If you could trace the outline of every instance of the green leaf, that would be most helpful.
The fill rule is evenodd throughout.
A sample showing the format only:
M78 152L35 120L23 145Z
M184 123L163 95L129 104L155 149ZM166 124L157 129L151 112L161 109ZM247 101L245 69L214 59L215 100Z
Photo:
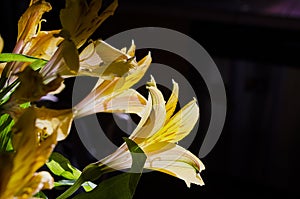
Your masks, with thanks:
M41 59L25 55L20 54L8 53L1 53L0 56L0 62L12 62L16 61L17 62L30 62L31 64L29 65L33 70L37 70L43 67L48 61Z
M31 63L37 60L38 60L40 59L36 58L20 54L8 53L1 53L0 56L0 62L11 62L15 61L20 62L31 62Z
M11 131L11 129L14 124L14 122L12 118L7 114L2 114L0 118L0 152L5 152L12 151L13 149L12 143L11 140L12 136Z
M129 172L118 175L111 178L100 183L96 188L91 191L87 193L82 193L74 197L74 199L91 199L95 198L100 199L108 199L112 198L117 199L131 199L133 196L139 180L141 176L146 158L146 156L142 150L138 146L138 145L131 140L126 138L124 138L129 150L131 153L133 161L132 162L132 166Z
M48 163L47 161L46 165L51 171L53 173L58 176L60 176L65 178L68 180L61 180L57 182L53 183L55 187L60 186L72 186L77 179L78 179L81 174L81 171L71 165L70 161L62 155L56 152L53 152L50 157ZM87 192L91 190L97 186L94 183L90 182L85 182L87 183L82 184L82 186Z
M14 92L19 85L20 82L19 79L16 79L15 81L8 86L1 90L0 93L0 103L1 105L8 101L13 92Z
M62 155L56 152L53 152L50 157L48 162L46 163L47 167L51 170L51 172L58 176L61 176L65 178L70 180L74 180L78 179L81 174L81 171L71 165L70 161Z
M11 53L1 53L0 56L0 62L11 62L15 61L20 62L29 62L32 64L28 65L34 70L37 70L41 68L46 65L48 61L41 59L33 57L31 57L26 55Z

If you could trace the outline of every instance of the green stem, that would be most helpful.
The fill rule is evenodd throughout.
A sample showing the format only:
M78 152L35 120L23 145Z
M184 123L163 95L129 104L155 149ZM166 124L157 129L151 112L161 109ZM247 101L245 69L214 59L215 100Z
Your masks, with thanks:
M81 185L85 182L84 178L83 178L80 176L71 187L70 187L62 194L58 197L56 198L59 199L64 199L69 197L70 196L79 189Z

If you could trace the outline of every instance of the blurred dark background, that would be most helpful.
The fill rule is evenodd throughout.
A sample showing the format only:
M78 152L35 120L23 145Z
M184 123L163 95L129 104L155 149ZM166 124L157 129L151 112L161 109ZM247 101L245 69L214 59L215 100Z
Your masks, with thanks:
M120 0L117 12L102 25L93 36L93 38L107 38L122 31L134 28L149 26L169 28L179 31L191 37L204 47L214 60L219 69L224 81L227 94L228 106L226 121L222 134L215 148L202 160L206 166L206 170L201 173L206 185L202 187L193 185L190 189L186 187L184 182L163 174L154 172L143 174L136 193L135 198L244 198L272 198L276 196L287 198L296 198L300 196L299 191L298 170L300 118L300 96L299 92L300 86L300 0L189 0L182 1L176 0L160 1L156 0L148 1ZM17 20L27 7L29 1L13 0L2 0L1 4L0 19L1 23L0 32L5 41L5 51L9 52L13 48L17 32ZM210 106L209 96L201 77L191 77L190 81L194 88L200 87L203 93L197 93L197 97L204 97L198 102L202 111L199 131L194 142L189 149L197 155L209 123L210 111ZM80 168L94 160L84 148L77 135L74 127L69 138L56 149L63 152L76 165ZM165 52L152 50L153 61L176 67L191 67L185 61ZM53 11L44 15L48 22L43 24L43 29L49 29L60 28L58 15L59 9L64 7L64 0L49 0L54 7ZM59 97L67 100L72 90L67 88ZM64 104L55 105L63 108L70 107L70 102L66 100ZM138 59L147 51L137 51ZM69 79L67 83L71 87L73 81ZM99 120L104 116L99 114Z

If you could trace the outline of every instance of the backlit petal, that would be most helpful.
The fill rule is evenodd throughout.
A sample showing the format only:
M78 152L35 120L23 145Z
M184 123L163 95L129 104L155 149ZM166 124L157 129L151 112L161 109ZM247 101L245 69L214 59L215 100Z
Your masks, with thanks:
M173 114L176 108L177 102L178 102L178 98L179 88L177 83L173 80L173 88L172 93L166 104L166 109L167 113L166 118L166 122L168 121Z
M95 93L90 94L91 98L87 101L84 102L86 103L81 103L77 105L73 108L76 119L77 118L96 113L100 112L127 113L134 113L140 115L143 110L145 107L146 103L146 99L136 91L132 89L130 89L120 92L113 92L112 94L108 95L98 95ZM91 96L94 94L94 97Z
M196 102L196 100L193 100L186 105L172 117L170 119L157 133L147 140L149 142L165 141L174 143L179 141L188 135L195 125L198 120L199 116L199 108Z
M93 42L86 47L80 55L80 66L79 75L83 75L94 76L103 78L110 79L114 77L120 77L126 73L132 68L134 67L134 63L130 59L131 57L125 53L115 48L101 40Z
M147 86L151 96L152 105L152 109L150 114L145 122L142 126L140 125L137 127L130 137L130 138L135 140L138 144L140 139L143 139L151 137L154 134L160 129L162 128L165 122L166 112L165 106L165 102L162 94L157 88L156 86L152 86L156 84L153 78L151 83L150 81L151 86Z
M203 181L198 173L205 169L204 165L197 157L187 150L175 144L163 142L164 143L156 143L149 146L143 149L148 157L145 164L145 168L160 171L171 175L181 179L185 181L188 187L192 183L200 185L204 185Z

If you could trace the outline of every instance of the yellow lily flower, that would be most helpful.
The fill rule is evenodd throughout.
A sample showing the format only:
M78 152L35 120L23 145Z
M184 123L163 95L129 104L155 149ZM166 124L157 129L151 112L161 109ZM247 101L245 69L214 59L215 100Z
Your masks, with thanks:
M40 25L42 16L45 12L49 12L52 8L50 4L47 2L43 0L34 0L36 1L31 1L29 8L26 10L19 20L18 25L18 32L17 43L21 42L20 43L19 45L23 47L36 35L39 24ZM18 48L18 51L23 49L22 48Z
M137 63L136 63L134 67L129 69L122 77L116 77L111 80L106 80L100 79L94 89L80 102L71 109L61 110L55 110L44 108L34 108L37 118L36 126L41 130L43 130L45 137L50 136L55 128L58 134L57 137L58 141L63 140L69 134L71 125L73 119L84 117L84 116L100 112L111 112L134 113L140 115L146 105L146 99L135 90L130 88L142 78L151 63L151 58L150 54ZM28 83L32 81L24 81L28 87L28 89L20 87L20 91L16 90L12 97L12 102L25 96L29 97L27 92L24 93L22 89L29 90L35 85ZM9 114L17 118L20 113L16 110L7 108ZM41 81L37 85L43 85ZM30 94L33 98L36 95ZM5 108L9 102L3 106ZM25 71L30 69L28 67ZM44 90L38 89L42 92ZM33 81L36 82L37 78ZM52 85L51 82L48 84Z
M31 0L29 6L20 18L18 22L18 31L17 44L14 50L14 53L18 53L32 56L44 59L49 60L56 50L58 45L62 42L63 38L59 37L55 37L61 30L45 31L41 31L41 24L43 21L42 16L45 12L49 12L52 8L50 4L44 0Z
M119 71L128 71L119 77L117 75L111 79L107 79L107 80L100 78L94 89L93 89L89 95L73 108L76 117L82 117L94 113L99 110L107 112L117 111L115 106L119 106L118 112L131 112L139 114L143 108L147 101L140 95L137 96L133 90L127 90L132 86L138 82L144 75L151 63L152 59L150 53L137 63L134 59L129 63L124 61L123 64L117 64L119 68L125 67L125 69L119 69ZM107 67L115 67L114 62ZM103 44L106 46L108 44ZM111 108L114 107L114 109Z
M59 33L59 30L49 31L40 31L41 27L42 20L42 16L45 12L49 12L52 8L50 4L43 0L32 0L27 10L23 14L20 18L18 22L18 32L17 43L12 53L22 54L44 59L49 60L54 53L57 49L59 44L63 41L63 38L55 37L53 36ZM30 63L11 62L6 64L6 68L7 67L5 76L8 77L24 70Z
M63 110L54 110L43 108L36 108L37 119L39 128L42 129L46 129L47 134L51 135L52 129L58 129L58 141L63 140L69 133L71 124L74 119L101 112L111 112L134 113L140 115L144 109L146 104L146 99L136 91L130 88L142 78L149 67L152 61L150 53L148 55L138 62L132 60L133 67L128 67L126 63L117 66L126 68L125 70L119 69L127 72L120 77L115 77L112 79L105 80L100 78L94 89L80 102L71 109ZM134 44L124 56L134 55ZM115 58L108 53L109 57ZM108 43L103 45L108 46ZM103 60L107 60L104 57Z
M118 1L114 0L100 15L98 13L102 6L102 0L91 0L88 4L86 0L66 0L66 8L61 10L60 14L60 18L63 28L63 32L60 34L64 37L70 37L67 39L71 39L78 48L80 48L92 34L111 14L112 16L118 5Z
M47 139L41 139L41 130L35 127L36 117L35 112L33 108L28 108L20 117L14 126L13 131L13 138L12 142L14 149L13 153L0 154L0 162L1 160L0 173L1 178L0 187L0 199L5 199L20 198L25 199L30 197L38 192L42 189L49 189L53 187L54 180L48 172L36 172L40 167L44 165L56 145L57 139L57 132L55 128L53 132Z
M188 187L193 183L199 185L205 185L199 173L205 168L202 162L194 155L192 153L176 144L180 140L187 136L197 122L199 115L199 109L195 99L190 102L174 115L173 114L176 106L178 93L178 85L174 81L174 86L172 94L170 98L166 104L160 91L156 87L155 82L153 78L148 87L150 94L147 105L143 112L141 120L137 127L131 135L130 138L138 144L141 149L145 152L147 159L144 168L163 172L184 180ZM126 145L124 143L116 152L98 162L100 164L104 164L114 169L123 170L131 167L131 156Z

